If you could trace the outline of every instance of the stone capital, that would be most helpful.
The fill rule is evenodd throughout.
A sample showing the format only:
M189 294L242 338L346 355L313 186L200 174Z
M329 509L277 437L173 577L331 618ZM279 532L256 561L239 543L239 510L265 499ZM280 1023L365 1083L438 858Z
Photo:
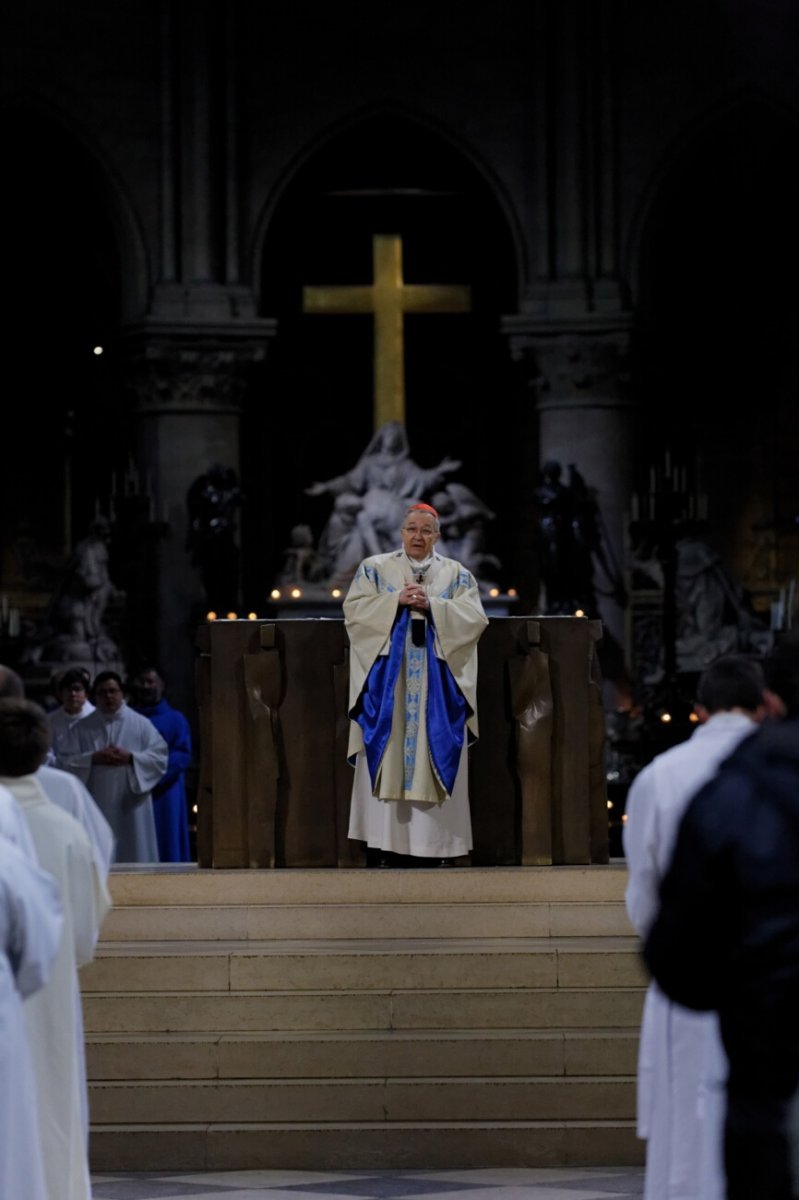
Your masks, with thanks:
M534 322L522 317L505 317L503 321L503 330L508 340L511 357L524 374L527 384L535 392L539 410L550 406L569 407L616 405L625 403L629 370L630 330L626 322L599 320L592 322Z
M252 369L264 362L276 331L276 321L259 319L238 325L149 321L126 331L121 345L126 362L125 381L139 415L148 412L168 412L237 413Z

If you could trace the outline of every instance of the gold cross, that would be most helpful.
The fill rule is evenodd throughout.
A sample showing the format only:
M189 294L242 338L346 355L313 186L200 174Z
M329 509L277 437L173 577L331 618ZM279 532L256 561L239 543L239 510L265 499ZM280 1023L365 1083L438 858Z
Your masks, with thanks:
M373 313L375 318L374 341L374 425L376 431L389 421L405 422L405 402L403 318L405 312L466 312L470 310L471 292L468 286L406 284L403 279L402 240L398 235L377 234L373 238L373 285L304 287L304 312L342 314Z

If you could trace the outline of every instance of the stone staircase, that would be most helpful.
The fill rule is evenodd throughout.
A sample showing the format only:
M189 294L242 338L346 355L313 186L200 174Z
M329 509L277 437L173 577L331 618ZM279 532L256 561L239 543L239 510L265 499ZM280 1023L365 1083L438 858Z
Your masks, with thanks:
M387 870L276 870L122 869L110 876L114 907L106 921L95 961L81 971L91 1108L91 1161L94 1170L543 1166L640 1164L644 1154L634 1132L635 1064L645 978L622 900L627 868L614 862L606 866Z

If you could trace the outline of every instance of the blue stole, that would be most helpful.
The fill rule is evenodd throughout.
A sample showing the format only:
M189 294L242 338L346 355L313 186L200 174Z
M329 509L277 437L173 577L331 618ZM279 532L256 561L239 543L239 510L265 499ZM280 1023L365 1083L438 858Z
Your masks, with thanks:
M427 689L426 726L433 769L449 796L452 792L462 750L468 706L446 663L435 655L432 614L426 622L426 653ZM379 768L390 737L394 710L395 688L405 651L408 622L410 618L409 608L405 607L399 616L392 631L388 655L379 655L371 669L353 716L362 729L366 758L373 789L376 783Z

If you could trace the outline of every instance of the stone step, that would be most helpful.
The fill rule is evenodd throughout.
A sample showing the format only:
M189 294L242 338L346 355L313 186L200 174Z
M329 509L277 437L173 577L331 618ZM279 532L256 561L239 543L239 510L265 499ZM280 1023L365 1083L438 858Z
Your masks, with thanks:
M133 1082L93 1082L89 1090L93 1120L104 1126L116 1123L317 1122L377 1122L477 1120L481 1121L590 1120L600 1111L605 1120L632 1120L635 1115L635 1082L633 1077L610 1076L555 1078L549 1076L521 1077L470 1076L456 1079L429 1074L424 1077L406 1078L223 1080Z
M84 1021L86 1033L216 1032L394 1030L558 1029L637 1028L640 1023L644 995L642 987L592 989L544 988L532 989L518 987L503 989L412 991L338 991L266 993L196 993L190 988L173 992L90 994L84 996Z
M112 908L93 962L81 971L91 1110L91 1159L94 1170L324 1169L347 1168L636 1164L644 1158L634 1121L638 1034L647 978L624 906L625 865L603 867L373 870L204 871L193 867L111 871Z
M84 993L121 991L132 992L191 990L198 993L213 992L397 989L401 991L438 988L518 987L527 988L644 986L646 978L636 938L594 938L558 939L380 940L355 943L312 941L229 943L103 943L93 962L81 970L81 988Z
M259 1123L133 1124L92 1126L91 1141L92 1168L99 1172L125 1170L229 1171L234 1170L336 1170L396 1168L417 1169L489 1168L640 1165L643 1161L643 1143L636 1137L635 1122L599 1118L587 1121L407 1121L392 1123Z
M390 903L260 904L191 905L184 903L115 906L108 915L102 929L102 943L134 941L209 941L215 939L228 941L376 939L381 937L454 939L487 938L618 936L632 937L634 933L622 901L577 902L573 901L494 902L421 902L404 900Z
M325 1032L189 1033L164 1034L94 1033L87 1036L87 1068L91 1080L124 1080L344 1078L432 1075L458 1077L468 1075L542 1076L631 1075L636 1071L638 1028L539 1030L521 1028L504 1030L458 1030L454 1032L419 1030Z
M419 904L486 903L623 902L627 873L623 861L604 865L544 867L512 867L384 870L344 869L206 870L192 865L182 868L174 864L113 867L108 883L115 906L197 905L211 907L272 904L318 906L341 904L392 904L410 902Z

